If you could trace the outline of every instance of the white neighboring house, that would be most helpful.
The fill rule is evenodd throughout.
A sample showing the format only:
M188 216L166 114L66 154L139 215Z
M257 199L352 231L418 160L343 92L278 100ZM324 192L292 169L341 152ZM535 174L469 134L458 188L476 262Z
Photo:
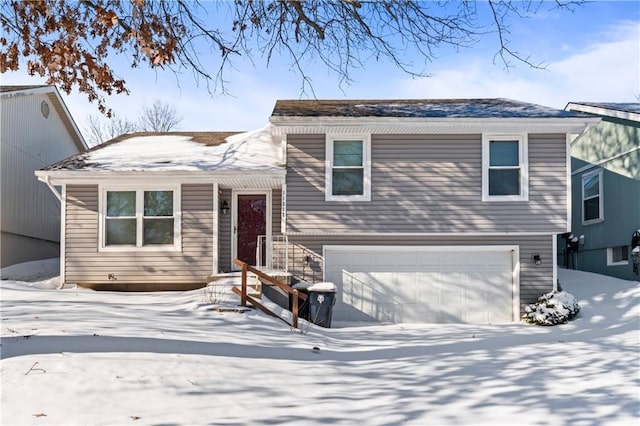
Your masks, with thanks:
M47 165L88 149L87 145L55 86L39 85L23 86L0 86L0 156L1 160L0 203L0 267L27 261L50 258L59 256L60 228L60 205L53 193L34 176L34 172Z

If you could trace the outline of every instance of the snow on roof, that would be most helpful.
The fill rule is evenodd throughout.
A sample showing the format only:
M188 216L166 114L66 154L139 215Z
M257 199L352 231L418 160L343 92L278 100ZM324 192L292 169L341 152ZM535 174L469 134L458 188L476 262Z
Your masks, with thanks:
M420 99L398 100L281 100L277 101L271 117L388 117L411 118L547 118L584 117L581 113L556 109L535 104L507 99L498 98L494 99Z
M212 170L268 170L281 169L283 165L281 145L273 140L270 130L270 124L259 129L243 133L202 132L148 133L124 135L104 144L98 146L86 153L74 156L46 168L45 170L126 171L189 171Z

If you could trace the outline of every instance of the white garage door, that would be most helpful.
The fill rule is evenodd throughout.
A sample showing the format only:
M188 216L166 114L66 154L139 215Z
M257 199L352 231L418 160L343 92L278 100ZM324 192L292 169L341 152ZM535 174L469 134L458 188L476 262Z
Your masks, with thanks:
M501 323L514 321L514 311L519 315L518 279L515 266L518 258L518 248L509 246L458 247L446 246L413 247L401 246L324 246L325 280L333 282L338 286L337 302L334 308L333 319L347 321L375 321L445 323L453 322L470 323Z

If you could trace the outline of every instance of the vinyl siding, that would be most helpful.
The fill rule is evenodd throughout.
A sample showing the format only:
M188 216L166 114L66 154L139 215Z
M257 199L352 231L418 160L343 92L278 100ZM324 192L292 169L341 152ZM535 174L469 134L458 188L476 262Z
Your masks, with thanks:
M219 214L219 228L218 232L219 238L219 270L222 272L229 272L231 269L231 234L232 236L231 221L232 216L230 211L227 215ZM231 211L232 200L231 189L225 188L220 190L220 195L219 204L222 205L223 200L226 200Z
M529 134L529 202L482 202L481 135L371 135L371 160L372 197L370 202L326 202L324 193L325 181L325 135L315 135L288 135L287 168L287 233L350 232L436 233L441 232L564 232L566 227L566 146L564 134Z
M44 94L30 94L1 98L0 107L0 151L1 171L0 182L1 230L17 235L57 242L60 236L60 203L47 186L37 180L33 172L79 152L73 137L65 125L66 118L60 115L53 103L51 98ZM45 118L41 113L41 101L49 102L50 110L49 118ZM15 250L19 248L11 246L4 249Z
M330 237L300 236L290 237L289 240L301 249L309 250L322 257L323 245L362 245L385 246L401 245L428 246L471 246L494 245L514 245L520 247L520 297L521 307L527 304L535 302L539 296L553 290L553 262L552 235L517 237L499 237L465 236L461 235L453 237L358 237L340 236ZM290 269L297 271L299 276L301 271L307 271L306 279L311 280L316 277L322 280L322 271L314 272L303 263L303 255L294 259L290 257ZM533 263L532 256L537 253L542 257L542 264L538 266ZM463 257L459 261L464 262Z
M630 172L635 168L640 170L640 150L604 164L600 167L594 167L572 176L572 207L573 215L571 232L577 236L584 236L584 245L580 246L579 253L571 255L570 267L585 271L608 275L627 280L638 280L638 275L633 274L633 265L631 261L626 265L607 265L607 249L620 246L627 246L629 251L633 232L640 228L640 179L634 179L612 170L619 170L624 167ZM602 181L603 187L602 196L604 221L583 225L582 179L584 175L602 169ZM565 242L564 238L559 238L558 252L560 264L564 264ZM574 158L572 161L574 169L578 169L589 164Z
M76 186L67 186L65 257L66 282L95 283L109 283L108 274L114 274L119 283L193 283L204 282L212 270L212 229L213 221L212 206L213 188L209 183L200 185L182 185L181 194L182 221L181 225L182 239L182 251L146 251L98 252L98 241L99 216L98 207L98 185Z

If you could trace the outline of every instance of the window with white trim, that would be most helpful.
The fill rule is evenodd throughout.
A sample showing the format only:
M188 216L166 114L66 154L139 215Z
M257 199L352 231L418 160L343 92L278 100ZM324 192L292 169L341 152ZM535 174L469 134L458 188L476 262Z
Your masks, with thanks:
M156 248L179 248L179 191L175 189L115 189L107 188L102 191L101 215L102 219L100 248L107 249Z
M332 136L328 135L326 141L326 187L325 200L330 201L370 201L371 196L370 179L370 136Z
M523 134L515 135L508 135L504 134L492 135L483 134L482 147L482 201L528 201L528 152L527 135Z
M603 213L603 204L602 200L603 196L603 179L602 170L598 170L598 171L586 174L582 176L582 214L583 224L588 224L601 222L604 220Z
M628 265L629 259L629 246L619 246L615 247L607 248L607 265L610 266L624 265Z

